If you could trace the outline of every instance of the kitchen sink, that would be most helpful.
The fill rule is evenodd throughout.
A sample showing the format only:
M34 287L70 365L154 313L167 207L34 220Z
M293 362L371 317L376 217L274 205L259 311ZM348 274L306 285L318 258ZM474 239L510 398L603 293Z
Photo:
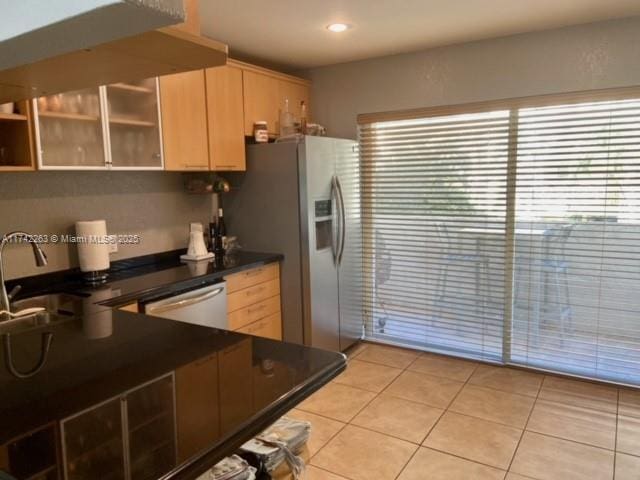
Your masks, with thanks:
M42 308L45 310L40 313L42 317L47 316L43 314L56 314L66 316L73 316L82 312L82 301L86 296L64 293L51 293L18 300L11 303L11 307L12 313L31 308Z
M11 307L12 312L17 312L28 309L35 308L41 308L44 310L33 313L0 321L0 333L14 333L21 332L48 325L64 322L76 318L82 311L82 304L83 296L65 293L53 293L22 299L12 302Z

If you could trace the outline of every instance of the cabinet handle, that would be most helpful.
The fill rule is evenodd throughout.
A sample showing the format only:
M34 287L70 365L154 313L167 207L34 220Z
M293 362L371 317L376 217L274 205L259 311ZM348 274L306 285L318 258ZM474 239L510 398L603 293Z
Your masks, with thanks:
M249 328L249 332L254 332L258 330L259 330L265 326L265 324L263 321L259 321L261 322L257 322L252 328Z
M264 304L262 304L257 306L251 307L247 309L247 313L252 313L257 312L262 310L267 306Z
M258 275L263 272L263 270L262 268L259 268L245 272L245 276L248 277Z
M260 288L255 288L247 291L245 295L250 296L261 292L266 288L263 286L258 287Z

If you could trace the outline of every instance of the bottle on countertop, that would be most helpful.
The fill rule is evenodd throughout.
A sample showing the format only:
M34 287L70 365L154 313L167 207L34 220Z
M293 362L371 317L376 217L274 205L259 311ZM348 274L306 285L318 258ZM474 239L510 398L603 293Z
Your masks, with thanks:
M209 229L208 234L209 232L209 249L210 251L215 253L216 248L215 241L216 243L217 231L217 225L216 220L214 217L211 222L209 224Z
M218 211L218 215L216 221L213 225L212 237L213 241L213 251L216 257L224 255L226 247L226 226L224 220L223 213L223 209L219 207Z

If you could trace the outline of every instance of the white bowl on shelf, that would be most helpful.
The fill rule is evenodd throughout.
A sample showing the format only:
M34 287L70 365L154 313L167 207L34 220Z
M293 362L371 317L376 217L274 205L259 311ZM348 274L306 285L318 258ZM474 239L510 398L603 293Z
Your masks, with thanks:
M15 106L14 102L7 102L9 103L0 104L0 113L6 114L10 114L14 113L14 110Z

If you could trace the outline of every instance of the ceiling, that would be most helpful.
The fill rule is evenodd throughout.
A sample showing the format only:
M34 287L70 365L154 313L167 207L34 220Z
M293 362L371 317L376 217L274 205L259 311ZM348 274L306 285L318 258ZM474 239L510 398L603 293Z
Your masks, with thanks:
M232 57L256 60L293 69L314 67L418 50L445 45L622 17L640 15L640 0L200 0L200 11L203 34L228 44ZM352 29L340 34L331 33L324 28L331 22L342 22L352 24Z

